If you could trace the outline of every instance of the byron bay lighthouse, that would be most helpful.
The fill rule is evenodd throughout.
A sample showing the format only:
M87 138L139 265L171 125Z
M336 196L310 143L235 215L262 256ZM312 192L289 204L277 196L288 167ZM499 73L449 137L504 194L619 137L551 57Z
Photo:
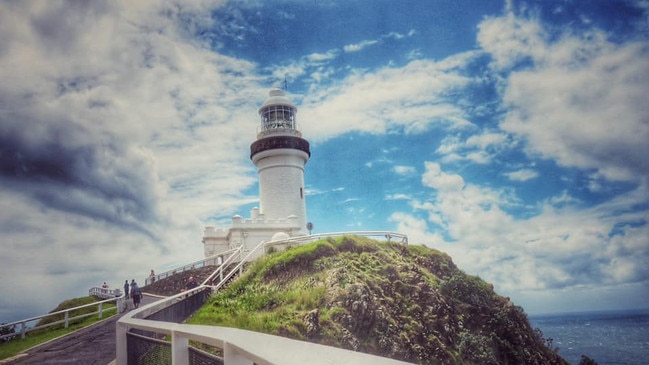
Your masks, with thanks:
M307 228L304 174L305 165L311 156L309 142L302 138L296 119L297 109L282 89L274 89L269 92L269 96L258 111L261 123L255 140L250 147L250 157L257 170L259 178L259 207L252 208L249 219L238 215L232 217L232 227L218 229L211 225L205 228L203 240L205 255L210 256L244 245L249 251L261 242L307 234Z

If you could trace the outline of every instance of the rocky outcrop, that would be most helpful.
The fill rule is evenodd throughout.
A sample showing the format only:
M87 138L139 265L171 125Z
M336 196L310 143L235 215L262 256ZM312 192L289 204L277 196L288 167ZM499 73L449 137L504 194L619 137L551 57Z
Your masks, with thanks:
M531 327L523 309L493 292L493 286L474 276L467 275L457 268L447 254L426 247L384 243L356 237L348 237L335 240L329 239L271 254L257 261L241 279L213 297L195 318L201 318L201 324L226 325L270 333L423 364L566 364Z

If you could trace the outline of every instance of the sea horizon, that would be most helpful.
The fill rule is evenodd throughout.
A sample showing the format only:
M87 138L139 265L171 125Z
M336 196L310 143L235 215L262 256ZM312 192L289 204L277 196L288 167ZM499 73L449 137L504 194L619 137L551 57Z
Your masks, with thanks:
M552 338L552 347L558 348L558 354L572 365L578 365L582 355L589 357L601 365L644 365L649 357L649 308L635 308L633 309L614 309L552 313L528 315L529 321L533 328L538 328L543 332L544 338Z

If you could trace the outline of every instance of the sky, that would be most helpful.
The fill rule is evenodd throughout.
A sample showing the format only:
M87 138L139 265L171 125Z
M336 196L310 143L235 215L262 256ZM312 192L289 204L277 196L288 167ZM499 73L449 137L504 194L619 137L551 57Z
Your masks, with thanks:
M305 170L307 218L314 226L313 233L368 230L397 231L408 235L410 244L421 244L446 252L462 270L494 284L494 289L530 314L648 307L649 296L649 0L443 1L439 0L379 1L283 0L257 1L16 1L0 0L0 278L0 321L7 322L45 313L65 299L87 295L88 289L105 281L117 288L128 278L142 282L152 268L159 272L203 258L202 236L205 225L229 228L233 214L245 216L258 204L257 172L248 155L260 123L257 111L272 88L285 85L290 99L298 106L298 123L313 152Z

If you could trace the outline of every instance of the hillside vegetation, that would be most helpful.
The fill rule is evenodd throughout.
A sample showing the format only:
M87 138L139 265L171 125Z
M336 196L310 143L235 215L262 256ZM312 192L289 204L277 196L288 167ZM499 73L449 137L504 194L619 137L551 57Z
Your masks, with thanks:
M267 255L255 262L242 277L217 294L190 319L188 323L236 327L354 350L422 364L567 364L556 353L546 346L542 336L532 329L523 310L494 292L492 286L477 277L468 275L457 268L448 255L428 247L379 242L359 236L323 240Z

